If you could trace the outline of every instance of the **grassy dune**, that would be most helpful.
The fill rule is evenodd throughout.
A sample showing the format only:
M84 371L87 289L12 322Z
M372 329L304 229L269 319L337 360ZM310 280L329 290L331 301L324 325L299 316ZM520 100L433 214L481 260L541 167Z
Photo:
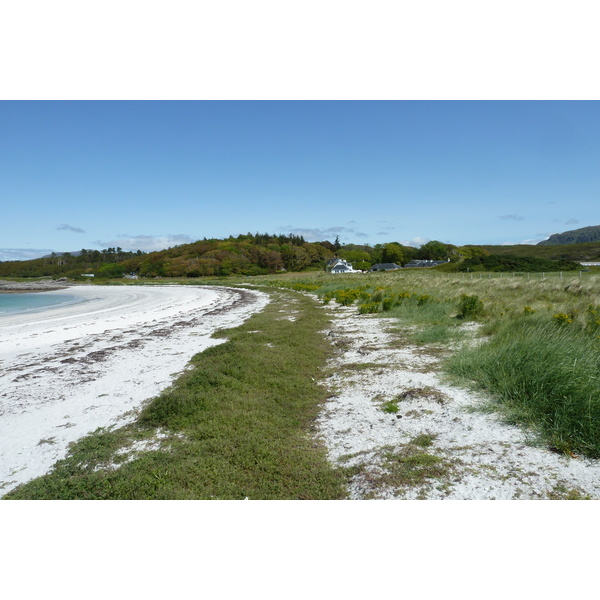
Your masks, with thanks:
M494 406L512 422L523 424L536 432L547 445L562 452L580 454L595 458L600 458L600 277L592 274L546 275L451 274L425 271L399 271L382 274L331 276L320 274L309 277L289 277L270 281L271 285L310 289L325 301L332 298L342 303L355 304L360 312L373 313L395 320L408 331L407 335L412 342L437 347L453 344L454 350L445 363L446 372L460 383L474 386L487 392L493 400ZM472 343L460 345L462 332L456 327L468 319L480 323L481 343L474 348Z

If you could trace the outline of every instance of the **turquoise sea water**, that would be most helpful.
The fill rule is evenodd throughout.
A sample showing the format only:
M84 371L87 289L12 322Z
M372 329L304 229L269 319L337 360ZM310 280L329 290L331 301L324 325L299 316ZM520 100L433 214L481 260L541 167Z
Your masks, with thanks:
M0 317L5 315L22 313L37 312L63 305L76 303L84 300L73 295L63 294L31 293L10 293L8 294L0 294Z

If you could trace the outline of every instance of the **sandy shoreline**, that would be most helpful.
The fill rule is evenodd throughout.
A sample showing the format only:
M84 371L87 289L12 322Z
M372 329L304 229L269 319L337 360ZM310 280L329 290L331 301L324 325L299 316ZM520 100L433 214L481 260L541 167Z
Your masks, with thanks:
M57 460L65 456L69 444L99 427L122 425L133 420L135 408L167 387L186 366L193 355L223 341L209 338L216 330L237 326L268 303L268 295L258 292L230 288L156 285L152 286L85 286L68 288L70 293L87 301L30 314L0 316L0 497L18 485L47 472Z

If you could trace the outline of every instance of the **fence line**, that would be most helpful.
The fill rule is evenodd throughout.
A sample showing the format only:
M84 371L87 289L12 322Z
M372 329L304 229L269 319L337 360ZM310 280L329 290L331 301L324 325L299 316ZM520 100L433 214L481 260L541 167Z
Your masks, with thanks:
M556 278L561 279L591 277L600 275L600 273L591 272L587 270L578 270L580 271L556 272L484 272L480 271L470 272L456 272L447 274L449 278L458 276L458 277L474 279L513 278L539 279L543 280Z

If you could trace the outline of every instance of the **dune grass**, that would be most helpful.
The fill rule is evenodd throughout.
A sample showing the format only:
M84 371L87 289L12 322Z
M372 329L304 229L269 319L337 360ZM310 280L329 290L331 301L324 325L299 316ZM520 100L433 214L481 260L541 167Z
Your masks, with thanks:
M331 348L321 332L327 325L327 315L311 298L289 291L272 291L272 303L241 326L221 333L229 340L197 355L192 362L193 368L177 380L174 385L145 406L133 424L114 431L100 430L76 443L67 458L57 463L52 472L12 491L5 499L254 499L332 499L344 497L344 473L331 467L326 459L325 451L314 437L313 422L327 391L318 383ZM144 451L135 450L150 443Z
M476 383L477 387L490 393L501 411L513 422L524 424L539 432L548 445L560 451L600 458L600 342L594 335L559 319L552 321L546 318L526 315L502 323L486 343L476 348L465 349L448 360L448 373Z
M452 345L452 355L446 357L443 367L458 383L473 385L487 391L495 406L512 422L521 424L538 433L542 442L559 451L600 458L600 277L592 274L529 274L445 273L428 269L420 272L412 271L335 276L325 274L281 277L270 285L309 286L320 298L350 299L359 312L390 318L404 340L423 345ZM479 322L480 342L475 347L460 325L470 320ZM463 337L470 342L457 347Z

